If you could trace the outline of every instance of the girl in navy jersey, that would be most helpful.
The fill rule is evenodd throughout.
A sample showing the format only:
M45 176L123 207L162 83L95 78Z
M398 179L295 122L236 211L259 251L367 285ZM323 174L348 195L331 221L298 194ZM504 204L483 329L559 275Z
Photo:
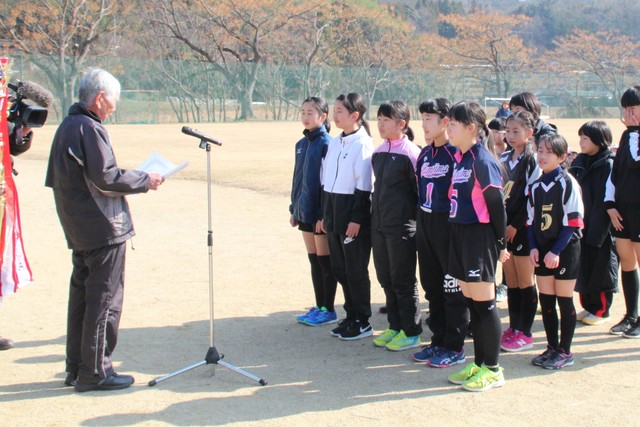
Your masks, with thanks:
M637 187L640 182L640 86L634 86L624 92L621 99L621 104L624 109L624 122L627 127L621 138L614 162L605 197L605 206L610 217L614 228L613 234L616 238L616 248L621 262L621 279L626 308L626 313L623 319L609 330L611 334L622 335L627 338L640 338L640 321L638 315L638 299L640 286L638 277L637 266L640 261L640 192Z
M332 273L327 238L321 228L322 211L321 206L322 193L320 180L321 168L331 138L329 134L330 126L328 119L328 105L322 98L311 97L303 101L301 108L301 120L304 127L304 137L295 144L296 153L290 205L290 224L301 231L311 267L311 274L315 297L315 306L307 313L296 318L299 322L312 326L316 326L337 322L337 317L334 308L334 302L337 283Z
M356 93L337 96L334 106L334 123L343 132L331 141L323 167L322 183L323 187L323 228L328 236L332 268L335 276L342 286L345 300L344 307L347 316L331 331L332 335L344 340L354 340L372 335L372 328L368 321L371 315L370 298L370 282L368 268L371 250L371 200L372 181L371 156L373 149L373 141L370 135L368 124L364 118L366 106L362 97Z
M378 109L378 131L385 142L373 151L372 164L375 179L372 197L372 238L374 262L378 280L385 293L389 327L373 341L375 345L395 352L420 346L421 329L416 274L415 220L418 199L415 171L416 162L420 149L411 141L415 138L409 125L410 115L408 107L400 100L384 102Z
M427 146L420 152L416 166L419 202L416 223L416 242L421 283L429 304L429 326L433 334L430 344L424 347L412 357L415 362L425 362L431 367L444 368L466 361L463 348L465 335L469 320L469 313L462 294L456 280L448 274L450 231L449 217L450 205L448 194L455 161L455 155L458 149L450 144L447 131L449 120L447 116L450 106L449 100L442 98L424 101L419 107L422 117L422 126Z
M505 238L506 216L503 200L501 168L499 162L485 147L482 141L490 135L486 123L486 116L480 105L474 102L461 102L452 107L449 113L449 132L451 143L461 150L456 154L457 163L454 169L449 195L451 206L450 212L451 232L449 263L449 274L457 279L470 312L474 346L474 360L461 371L448 377L450 382L462 385L464 389L471 391L484 391L505 384L503 368L499 367L500 338L501 334L500 320L496 305L494 283L497 260L504 262L508 257Z
M576 324L576 315L573 300L573 294L579 267L580 255L580 242L584 211L579 183L561 167L568 154L568 144L562 136L555 134L541 136L537 149L537 160L543 174L531 187L529 197L528 230L531 262L535 267L544 327L548 344L547 348L543 353L532 360L532 364L549 369L560 369L574 364L571 347ZM560 310L560 341L558 335L558 315L556 309L556 300Z
M527 217L527 198L529 186L542 175L535 158L533 144L534 118L526 109L515 112L507 118L506 129L506 139L512 149L502 154L501 159L503 167L503 188L507 218L507 248L511 256L503 265L508 289L507 296L510 327L502 334L501 347L504 351L514 352L522 351L533 347L533 339L531 331L538 303L537 293L534 284L534 269L529 259L529 248L526 225Z
M611 232L611 221L604 206L606 183L611 172L614 156L609 147L612 141L612 134L608 125L602 121L591 121L582 125L579 130L581 154L576 157L569 170L581 185L584 208L584 235L581 241L581 253L580 268L575 288L580 294L580 302L584 310L577 314L577 320L589 325L596 325L608 321L610 307L613 300L613 293L617 291L618 269L619 265Z

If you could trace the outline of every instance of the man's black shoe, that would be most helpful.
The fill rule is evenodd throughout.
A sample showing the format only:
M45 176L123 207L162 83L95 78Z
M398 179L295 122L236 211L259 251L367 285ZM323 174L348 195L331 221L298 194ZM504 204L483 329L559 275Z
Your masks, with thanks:
M84 392L98 390L117 390L126 388L130 386L134 383L134 378L129 375L120 375L115 373L110 376L105 378L98 382L86 382L79 378L77 379L74 387L77 392Z
M14 347L14 343L12 340L5 338L0 337L0 350L6 350L10 349Z
M75 386L77 379L77 374L75 373L69 372L66 377L64 381L64 385L72 387Z

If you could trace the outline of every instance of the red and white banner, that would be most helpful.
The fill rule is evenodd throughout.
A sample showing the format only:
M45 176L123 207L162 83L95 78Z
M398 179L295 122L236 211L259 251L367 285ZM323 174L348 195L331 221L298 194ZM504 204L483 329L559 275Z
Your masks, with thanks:
M0 156L2 163L0 170L0 190L4 189L4 194L0 195L0 214L1 218L0 231L0 298L14 293L20 288L32 280L32 274L25 254L22 236L20 218L18 195L12 173L9 138L7 125L8 93L7 83L10 77L10 60L5 57L0 57Z

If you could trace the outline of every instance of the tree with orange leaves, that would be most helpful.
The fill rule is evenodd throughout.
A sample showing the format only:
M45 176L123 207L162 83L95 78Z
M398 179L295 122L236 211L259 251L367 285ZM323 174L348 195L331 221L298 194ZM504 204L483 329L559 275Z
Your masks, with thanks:
M595 33L580 29L576 29L570 34L561 38L556 44L556 48L548 53L547 59L557 71L579 75L585 73L596 77L617 103L626 87L632 83L636 83L636 77L640 69L640 43L614 31L602 31ZM628 81L630 76L634 77L634 82Z
M7 11L7 15L0 18L0 26L3 36L11 42L14 49L30 56L29 60L46 74L50 80L64 114L75 98L75 80L82 72L89 55L98 55L109 51L116 39L107 37L118 29L117 19L123 12L123 3L115 0L33 0L16 2Z
M524 45L523 41L518 35L518 28L523 26L530 20L525 15L511 16L495 13L487 13L479 11L466 15L451 14L440 16L439 22L453 29L455 36L449 39L441 38L436 43L442 48L453 54L454 63L446 65L465 68L476 70L475 75L481 79L485 69L490 71L490 80L494 86L497 95L505 97L509 96L511 89L511 84L516 74L527 66L532 51Z

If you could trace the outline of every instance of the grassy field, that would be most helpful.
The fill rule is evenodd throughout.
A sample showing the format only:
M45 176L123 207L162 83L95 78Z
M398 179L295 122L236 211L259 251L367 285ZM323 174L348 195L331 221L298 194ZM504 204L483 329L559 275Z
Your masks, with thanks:
M543 425L635 425L640 416L636 383L640 383L640 348L637 342L607 335L608 325L577 328L574 346L576 365L562 372L545 371L531 365L530 359L545 348L544 332L539 316L534 325L535 348L530 351L500 356L508 383L502 388L479 394L465 393L445 380L454 369L433 369L410 362L410 351L397 353L374 348L370 339L346 343L330 336L327 328L308 328L293 320L313 302L306 255L299 232L289 226L287 211L295 144L303 128L297 123L250 122L190 125L223 141L223 147L212 147L213 195L214 334L216 347L226 355L225 360L270 382L266 388L224 367L200 367L149 389L147 381L202 360L209 345L209 315L206 183L206 152L198 148L198 140L180 133L181 125L109 125L118 162L123 167L136 167L155 150L176 164L188 159L190 166L165 182L159 191L129 198L137 233L128 251L125 302L118 346L114 354L116 369L136 376L134 387L116 392L78 394L63 386L66 312L70 258L56 215L50 190L43 186L53 125L38 130L32 150L15 159L26 250L36 281L5 300L0 308L0 335L14 338L17 348L0 353L0 417L4 425L107 426L140 425L357 425ZM585 120L552 120L577 150L577 129ZM373 310L385 302L371 264ZM624 311L622 295L616 295L611 317L617 321ZM377 333L387 328L386 317L375 313L371 321ZM623 128L619 120L609 120L617 141ZM500 313L506 323L506 303L499 303ZM337 300L338 314L343 315L340 291ZM467 356L473 356L472 343L466 342ZM431 334L426 328L421 340L428 342ZM420 135L420 122L413 122L413 129Z

